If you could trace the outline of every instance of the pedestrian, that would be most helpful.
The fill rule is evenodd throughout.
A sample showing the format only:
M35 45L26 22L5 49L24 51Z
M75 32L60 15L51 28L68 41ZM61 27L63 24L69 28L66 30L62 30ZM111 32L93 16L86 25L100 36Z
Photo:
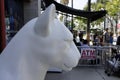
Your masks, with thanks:
M79 46L81 45L79 45L80 43L79 33L77 31L77 35L75 39L76 41L76 45Z
M80 43L80 46L84 45L83 44L84 39L83 38L83 33L81 32L79 33L79 37L80 41L79 39Z
M119 36L117 38L117 45L119 45L120 47L120 33L119 31Z
M80 47L85 48L90 48L88 40L83 40L83 45Z
M97 33L94 35L94 45L97 46L98 46L99 42L99 37Z
M113 33L111 31L110 35L110 39L109 42L112 46L113 42Z
M103 43L103 36L101 35L99 36L100 42L100 46L101 46L105 45Z
M76 46L77 44L76 40L77 32L75 30L72 31L73 35L73 40L75 44Z
M106 28L106 31L104 35L104 41L107 47L109 45L110 37L108 30L108 28Z

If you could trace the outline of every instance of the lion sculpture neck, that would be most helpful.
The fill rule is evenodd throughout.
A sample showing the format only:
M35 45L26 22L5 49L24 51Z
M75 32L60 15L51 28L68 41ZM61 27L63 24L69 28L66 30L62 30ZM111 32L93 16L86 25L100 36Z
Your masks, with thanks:
M12 54L8 55L10 54L6 55L1 55L0 60L0 64L2 64L0 67L0 80L44 80L45 74L46 76L46 71L47 71L49 66L40 62L38 62L38 60L34 58L34 55L29 55L31 54L27 55L25 53L25 55L18 52L13 52L19 54L20 54L22 55L17 55L13 54L13 56ZM11 56L11 57L10 59L8 56ZM7 59L6 57L7 57L8 57Z
M30 32L29 35L30 35L31 35L33 31L32 27L36 21L38 19L36 18L32 20L24 26L24 28L20 30L7 46L2 53L0 57L0 64L3 64L0 67L0 80L44 80L45 75L47 70L48 70L49 66L46 64L42 63L40 59L35 56L37 55L32 54L29 46L36 46L30 42L32 41L29 41L29 38L25 38L21 37L23 36L22 34L24 34L26 33L26 31ZM24 35L25 36L28 35L27 33L26 35ZM27 27L28 25L29 27L29 28ZM23 33L21 34L18 33Z

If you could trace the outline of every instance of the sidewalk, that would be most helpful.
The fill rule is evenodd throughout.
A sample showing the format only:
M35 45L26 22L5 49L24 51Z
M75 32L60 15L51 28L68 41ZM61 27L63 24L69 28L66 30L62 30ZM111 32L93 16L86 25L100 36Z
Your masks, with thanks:
M103 68L93 67L76 67L78 68L74 68L72 71L68 72L56 73L47 73L46 78L45 76L45 80L120 80L120 77L119 77L112 75L109 77L104 73L104 69Z

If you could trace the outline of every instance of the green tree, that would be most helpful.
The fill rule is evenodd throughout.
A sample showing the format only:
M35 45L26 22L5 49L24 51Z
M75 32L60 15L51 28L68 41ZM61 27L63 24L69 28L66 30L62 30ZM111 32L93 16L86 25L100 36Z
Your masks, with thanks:
M74 30L86 30L87 26L86 23L86 19L85 19L81 17L75 17L74 20L74 26L75 24Z
M110 19L108 20L112 20L111 19L115 21L116 21L116 16L120 16L120 15L117 14L120 13L120 1L118 0L97 0L96 2L92 3L91 4L91 10L94 11L98 11L103 9L107 10L108 13L106 17ZM95 25L99 25L102 21L103 23L103 19L105 18L102 18L94 22ZM84 10L87 10L88 6L87 4L84 8ZM110 23L111 22L113 21L110 21ZM112 24L113 23L111 23L111 24Z
M60 0L60 3L67 6L69 4L69 0ZM64 24L66 20L64 21L63 21L65 17L67 20L67 16L63 15L61 15L60 18L60 20L64 22Z
M113 17L114 15L115 17L117 13L120 12L120 1L118 0L111 0L108 2L106 2L106 4L105 8L108 12L109 15Z
M66 5L68 5L69 1L70 0L60 0L60 3Z

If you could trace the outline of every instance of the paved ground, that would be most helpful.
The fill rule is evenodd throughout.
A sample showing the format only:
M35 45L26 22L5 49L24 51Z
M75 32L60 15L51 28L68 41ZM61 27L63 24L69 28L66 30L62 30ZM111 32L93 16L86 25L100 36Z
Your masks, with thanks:
M47 73L45 80L120 80L120 77L115 76L113 75L109 77L104 73L104 69L103 68L93 67L76 67L78 68L74 68L72 71L68 72L56 73Z

